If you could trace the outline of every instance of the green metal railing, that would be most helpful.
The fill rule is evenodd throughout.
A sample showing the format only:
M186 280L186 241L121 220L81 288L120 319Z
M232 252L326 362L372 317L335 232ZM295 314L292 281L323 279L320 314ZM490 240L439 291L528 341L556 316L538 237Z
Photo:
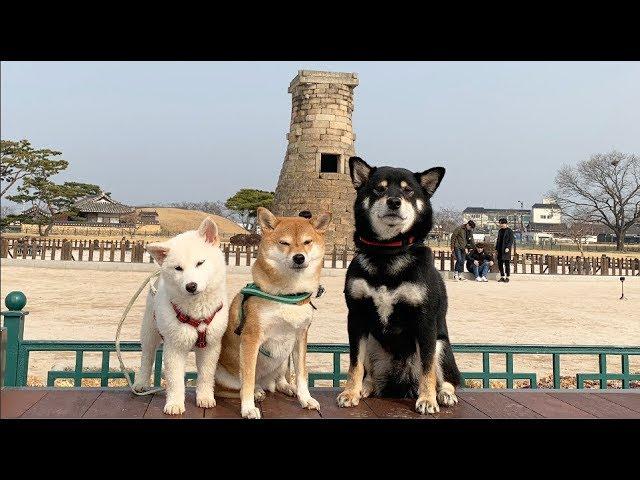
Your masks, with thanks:
M491 381L503 380L507 388L517 387L514 380L525 380L529 388L538 388L538 380L536 372L514 372L514 355L547 355L552 365L553 388L561 389L561 357L583 355L598 356L598 372L577 373L575 377L577 389L583 389L586 381L597 381L602 389L607 388L610 380L618 380L624 390L632 387L631 382L640 382L640 373L631 373L629 357L640 356L640 347L596 346L501 345L479 344L454 344L453 349L456 353L482 355L482 371L461 372L463 380L480 380L483 388L492 388ZM26 297L20 292L11 292L5 301L8 311L2 312L6 334L6 351L1 353L5 356L4 386L17 387L27 386L29 360L31 352L75 352L75 367L70 370L52 370L47 372L47 386L54 386L57 379L72 380L75 387L82 387L82 379L100 379L101 386L108 387L110 379L124 379L122 372L110 370L110 358L115 349L115 342L65 341L23 340L25 318L28 312L22 310L26 304ZM347 344L308 344L309 354L323 354L332 356L332 370L324 372L309 372L309 386L314 386L317 381L331 381L333 387L338 387L347 376L341 369L342 355L348 356L349 348ZM101 367L97 370L87 370L84 366L84 354L98 351L101 355ZM156 352L154 375L154 386L160 385L162 371L162 348ZM505 370L491 370L491 355L504 355ZM620 372L610 372L607 368L608 357L620 356ZM121 351L126 352L140 352L140 342L121 342ZM187 372L185 380L196 379L196 372ZM133 370L130 374L135 377Z

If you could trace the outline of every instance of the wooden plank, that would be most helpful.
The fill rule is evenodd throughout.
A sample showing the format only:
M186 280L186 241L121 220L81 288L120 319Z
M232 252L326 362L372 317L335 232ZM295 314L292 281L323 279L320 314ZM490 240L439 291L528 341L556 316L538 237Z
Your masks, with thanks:
M151 400L151 395L143 396L137 396L127 390L114 390L104 390L102 393L91 406L83 416L83 418L130 418L132 419L143 418Z
M496 391L492 392L473 392L465 391L458 393L458 398L462 399L491 418L499 418L503 419L514 418L542 418L542 416L517 402L511 398L507 397Z
M510 391L501 393L506 396L546 418L595 418L594 416L577 408L572 405L545 393L537 392L516 392Z
M21 416L21 418L81 418L84 414L91 406L101 393L101 390L77 389L72 390L62 389L57 390L48 390L45 396Z
M434 419L434 417L430 415L421 415L415 411L415 399L376 398L367 398L360 401L363 402L373 411L378 418L400 418L423 419Z
M367 398L363 400L374 412L380 418L405 418L428 419L475 418L490 418L485 414L467 402L463 399L459 398L459 403L452 407L440 407L440 412L432 414L422 415L415 411L415 407L416 399L409 399L405 398L401 399L393 398Z
M47 392L44 390L10 390L4 389L0 391L0 418L15 418L19 417L41 399Z
M458 395L459 404L451 407L446 407L440 406L440 412L432 414L435 419L474 419L484 418L488 420L489 416L472 405Z
M603 398L604 398L612 402L625 407L636 412L640 414L640 392L598 392L593 394Z
M216 395L216 406L213 408L205 409L204 418L210 419L225 418L223 419L233 418L240 419L242 418L241 413L240 398L223 398Z
M323 419L346 419L369 418L377 418L377 416L373 411L366 403L361 401L356 407L346 408L342 408L338 406L336 399L338 395L342 390L338 388L313 388L309 390L311 394L321 405L320 414Z
M640 413L634 411L611 401L606 397L600 397L588 392L549 392L550 395L572 405L581 410L585 411L598 418L640 418Z
M195 399L195 389L187 389L185 397L185 413L178 415L168 415L163 412L166 399L166 392L155 393L144 415L144 418L157 418L174 419L197 418L204 418L204 409L196 406Z
M289 397L281 393L267 393L263 402L255 404L261 409L262 417L268 419L274 418L287 419L321 419L320 413L315 410L309 410L302 407L296 397Z

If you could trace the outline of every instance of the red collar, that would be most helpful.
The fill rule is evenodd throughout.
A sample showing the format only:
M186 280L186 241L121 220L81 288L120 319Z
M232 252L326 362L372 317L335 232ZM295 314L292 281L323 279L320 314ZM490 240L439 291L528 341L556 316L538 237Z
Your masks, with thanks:
M406 245L405 245L402 240L390 242L380 242L367 240L362 237L359 237L359 240L366 245L381 247L398 247L409 246L413 244L416 238L412 237L408 237Z
M172 302L172 306L176 314L176 318L182 323L186 323L197 329L203 323L209 325L215 316L223 307L223 302L213 313L213 314L206 318L198 320L192 318L185 314ZM203 331L197 330L198 334L198 338L196 343L196 347L203 348L207 346L206 339L206 327Z

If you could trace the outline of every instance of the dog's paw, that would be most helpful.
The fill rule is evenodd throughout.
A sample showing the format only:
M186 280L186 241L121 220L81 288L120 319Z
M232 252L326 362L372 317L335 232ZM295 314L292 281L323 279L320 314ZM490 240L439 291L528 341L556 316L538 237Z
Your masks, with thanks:
M261 417L260 409L254 406L252 407L244 408L243 407L241 412L243 418L252 419L260 419Z
M260 402L261 402L265 399L266 395L266 391L259 387L257 387L254 391L254 397L255 401Z
M350 407L358 405L359 401L361 397L358 393L351 390L345 390L339 394L337 398L337 402L340 407Z
M179 415L184 413L185 411L185 407L184 402L167 402L165 405L163 410L165 414L172 415Z
M297 390L295 386L287 382L284 383L280 384L279 383L276 387L277 391L282 393L288 396L293 397L297 395Z
M196 406L203 408L212 408L216 406L216 401L213 392L202 392L200 393L196 392Z
M135 381L137 382L133 383L132 388L135 392L142 393L148 391L151 387L151 386L149 382L139 381Z
M449 407L456 405L458 401L457 397L454 392L450 391L440 390L437 395L437 401L440 405Z
M307 409L314 410L320 410L320 405L318 401L311 397L307 397L309 398L300 398L299 400L302 407Z
M415 406L415 410L419 413L423 415L428 413L430 414L439 412L439 407L436 398L419 397L416 402Z

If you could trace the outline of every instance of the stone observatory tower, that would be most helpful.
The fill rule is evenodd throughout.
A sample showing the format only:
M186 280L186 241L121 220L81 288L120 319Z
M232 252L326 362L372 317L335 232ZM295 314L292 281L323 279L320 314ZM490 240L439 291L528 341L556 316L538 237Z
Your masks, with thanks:
M327 245L351 243L353 231L353 205L355 193L349 174L348 159L355 154L354 149L355 135L352 128L353 90L359 83L356 73L341 73L318 71L300 70L290 84L288 92L292 94L292 108L290 130L287 135L288 146L276 189L273 209L275 214L281 216L296 216L300 211L309 210L314 216L323 211L332 212L332 221L326 235Z

